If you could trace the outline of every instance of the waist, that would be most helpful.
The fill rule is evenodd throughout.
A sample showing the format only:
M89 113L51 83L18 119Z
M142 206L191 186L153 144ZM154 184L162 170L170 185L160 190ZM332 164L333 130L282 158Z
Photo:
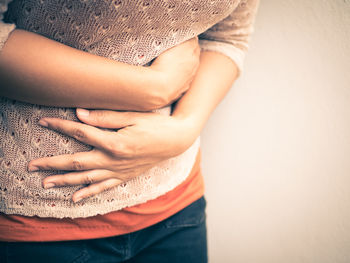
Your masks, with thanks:
M17 214L29 216L52 217L62 218L67 217L87 217L99 214L104 214L151 200L169 191L185 180L193 165L199 146L199 139L184 153L174 158L167 160L123 185L100 194L82 203L74 204L71 200L72 194L80 187L65 187L54 189L43 189L40 182L47 176L54 174L46 172L27 173L27 164L30 160L42 157L90 150L91 148L73 139L52 131L47 130L37 125L37 121L43 116L58 117L73 120L77 120L73 109L45 107L23 103L1 98L0 105L1 118L0 135L3 139L0 144L0 155L1 159L0 172L0 200L1 204L0 211L7 214ZM139 189L144 189L140 194ZM164 110L169 113L169 109Z
M133 232L155 224L165 219L181 210L199 198L204 195L204 183L200 168L200 153L198 153L195 163L188 178L182 183L174 189L163 195L155 199L139 205L102 215L95 216L87 218L65 219L30 217L14 215L8 215L0 213L0 241L18 242L37 241L57 241L99 238L124 234Z

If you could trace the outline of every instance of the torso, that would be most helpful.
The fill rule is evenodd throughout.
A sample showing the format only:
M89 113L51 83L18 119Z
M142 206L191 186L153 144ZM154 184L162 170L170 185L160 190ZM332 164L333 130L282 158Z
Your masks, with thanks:
M159 1L155 0L124 1L114 0L78 0L74 1L62 0L13 0L5 17L8 22L15 22L17 27L40 34L65 44L94 54L134 65L145 65L165 50L201 33L231 13L241 1L235 0L202 0L198 1L180 0ZM35 215L46 217L85 217L105 213L144 202L157 197L172 189L186 179L193 165L199 146L199 141L183 154L145 174L128 182L125 186L107 191L84 203L76 205L71 202L71 195L79 187L67 187L46 190L42 188L41 182L44 177L54 173L40 172L28 174L26 166L29 161L39 157L86 151L91 148L72 139L36 125L41 117L57 117L72 120L77 120L74 109L47 107L19 102L0 97L0 135L3 139L0 143L1 160L0 169L0 191L1 211L8 214ZM141 187L145 190L141 193L137 190Z

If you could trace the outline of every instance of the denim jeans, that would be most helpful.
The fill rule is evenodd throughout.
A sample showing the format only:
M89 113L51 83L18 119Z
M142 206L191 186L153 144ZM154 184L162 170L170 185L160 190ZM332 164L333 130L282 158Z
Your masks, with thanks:
M73 241L49 242L0 242L0 262L5 263L25 263L29 262L42 263L66 263L70 262L105 263L109 262L146 263L203 263L207 262L207 245L205 211L206 202L204 196L176 214L161 222L147 228L128 234L105 238Z

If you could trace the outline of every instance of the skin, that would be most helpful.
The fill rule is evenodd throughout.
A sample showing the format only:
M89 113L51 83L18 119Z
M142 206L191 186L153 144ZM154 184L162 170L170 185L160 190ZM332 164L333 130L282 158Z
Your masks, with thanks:
M188 88L194 76L199 64L199 48L197 38L193 38L163 53L154 61L150 67L135 66L94 55L73 48L31 32L16 29L11 34L0 54L0 78L1 84L0 95L25 102L50 106L73 107L80 107L98 109L105 109L147 111L165 106L179 98Z
M84 88L69 81L84 71L75 71L76 67L71 68L74 72L70 78L66 77L64 81L68 81L71 99L69 105L78 107L116 109L129 109L134 111L124 112L109 110L89 110L77 109L77 115L81 122L68 121L56 118L43 118L38 122L45 128L52 129L77 139L94 147L93 151L80 153L43 158L31 161L28 165L28 171L49 170L67 170L65 174L46 177L43 182L43 187L47 188L68 185L90 184L74 193L72 200L76 202L106 190L137 176L155 165L161 161L177 155L185 151L199 135L204 125L212 112L225 95L237 77L237 68L231 59L219 53L207 51L200 53L199 66L193 61L196 48L192 43L182 46L181 52L186 51L192 59L182 60L176 63L173 61L183 57L178 55L176 48L168 50L154 61L150 79L156 76L168 76L160 79L172 79L168 77L175 74L173 93L178 95L169 96L169 91L159 97L167 98L161 104L166 104L177 98L186 90L188 91L178 100L171 116L167 116L149 112L134 112L135 108L131 105L141 91L146 89L136 81L134 94L121 93L115 98L119 103L113 104L110 92L119 92L128 89L118 86L123 80L124 75L118 74L120 82L116 81L100 94L100 90L95 94L101 96L96 105L91 103L88 98L80 99L80 94L73 91L75 88L84 90L83 95L94 91L81 79ZM50 97L65 96L66 82L60 83L55 90L45 90L47 83L41 83L42 79L56 85L55 74L47 74L51 70L57 70L57 66L50 68L47 64L44 72L39 64L31 67L23 67L18 54L16 46L21 44L26 37L33 37L33 33L27 34L20 31L17 42L12 33L0 56L0 80L6 80L7 88L1 95L33 103L49 98L48 105L61 106L62 98L59 103ZM132 76L140 68L128 68L125 74ZM29 73L33 68L42 71L32 79ZM33 98L31 89L38 89L40 96ZM35 62L39 52L32 52L31 61ZM12 61L17 59L17 63L11 64L9 72L5 66ZM141 78L140 83L144 82L150 76L145 73L145 79ZM116 131L107 131L99 128L119 129ZM108 96L108 105L104 103L104 96ZM78 53L75 64L81 58ZM191 69L183 69L191 63ZM95 84L96 80L92 79L90 84ZM155 72L162 73L159 75L151 75ZM35 46L37 42L27 42ZM183 79L177 83L175 79ZM122 101L119 96L125 96ZM98 86L103 90L105 86ZM19 78L15 76L25 76ZM157 107L156 102L153 106Z
M94 146L93 150L89 152L58 156L34 160L29 163L29 171L44 170L68 170L66 174L51 176L44 179L43 184L44 188L58 187L66 185L74 185L89 184L89 186L82 188L73 194L72 200L76 202L99 193L137 176L159 162L179 154L186 150L199 135L209 116L231 87L237 75L237 67L230 59L223 55L215 52L203 52L200 57L200 66L190 88L178 102L172 116L165 116L155 113L147 113L125 112L93 110L88 115L84 114L84 110L77 109L77 116L83 123L74 122L55 118L42 118L39 123L43 126L57 131L77 139L84 143ZM117 129L117 132L100 130L99 127Z

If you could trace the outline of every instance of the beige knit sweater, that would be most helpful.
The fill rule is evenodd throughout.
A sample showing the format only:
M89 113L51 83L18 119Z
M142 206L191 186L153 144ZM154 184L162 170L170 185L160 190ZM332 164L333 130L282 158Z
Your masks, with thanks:
M258 0L199 0L195 1L185 0L61 0L0 0L0 50L6 41L9 34L15 27L34 32L78 49L108 58L135 65L146 65L163 51L199 34L201 49L220 52L232 59L241 70L249 36L252 31L252 24ZM24 103L0 97L0 211L9 214L19 214L29 216L71 218L92 216L118 210L128 206L139 204L155 198L171 190L185 180L193 166L199 145L199 139L183 154L165 161L134 179L89 199L75 204L70 200L73 193L82 186L73 186L44 190L41 185L42 179L54 173L42 172L28 173L26 168L28 161L36 158L89 150L90 147L58 133L41 128L37 123L41 117L58 117L71 120L77 120L73 109L48 107ZM169 114L169 108L160 110L165 114Z

